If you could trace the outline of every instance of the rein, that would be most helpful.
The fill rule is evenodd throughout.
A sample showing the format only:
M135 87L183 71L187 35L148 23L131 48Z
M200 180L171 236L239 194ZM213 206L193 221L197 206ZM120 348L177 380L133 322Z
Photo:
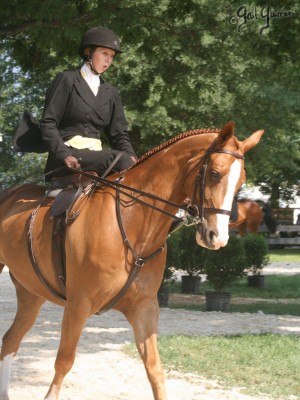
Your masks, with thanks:
M121 177L117 181L112 181L102 177L94 176L89 173L84 171L79 171L82 175L86 176L99 183L102 183L106 186L116 190L116 191L136 201L160 212L170 217L183 222L184 219L166 211L143 200L121 189L124 189L158 201L167 205L174 207L174 208L183 210L189 214L189 216L193 218L192 224L198 225L203 223L205 214L205 212L222 214L230 216L232 210L227 210L210 207L204 207L204 191L206 180L207 167L212 153L222 153L230 155L236 158L244 160L245 156L232 151L224 149L215 149L214 147L218 140L217 138L212 143L204 155L202 167L196 179L193 196L192 203L187 206L170 201L136 188L120 183ZM196 194L199 185L200 199L200 208L195 204ZM74 172L78 172L78 170L72 168L68 168Z
M185 206L181 204L175 203L152 194L121 183L117 180L118 181L113 181L97 176L91 175L90 173L83 171L79 171L73 168L69 168L71 171L76 172L81 174L90 178L94 181L104 184L106 186L116 190L120 193L138 202L156 210L170 217L183 221L183 219L177 216L147 202L121 189L128 190L144 196L158 201L176 208L182 209L192 215L192 211L189 206Z
M84 171L80 171L73 168L68 169L72 171L88 177L93 181L104 185L105 186L116 190L116 211L117 219L123 241L134 257L134 266L120 292L100 310L96 314L101 314L112 308L125 294L136 277L138 273L145 263L155 257L163 251L165 247L164 244L148 256L144 257L138 255L130 243L128 239L123 225L120 206L120 193L159 212L179 221L183 222L185 219L162 209L139 198L127 191L133 192L136 194L141 195L178 209L184 210L192 219L191 224L200 225L204 224L205 218L205 212L212 213L217 213L226 215L230 215L232 211L216 208L204 207L204 192L206 180L207 167L212 153L222 153L230 155L236 158L244 160L244 156L232 151L223 149L214 149L217 139L212 142L212 143L206 152L203 158L203 163L199 173L196 178L193 196L191 204L187 206L170 201L138 189L120 183L121 177L115 181L108 180L103 176L96 176ZM37 263L33 254L32 243L32 231L34 222L39 206L32 214L30 221L29 238L29 252L34 269L37 275L46 288L56 297L64 301L66 299L51 288L40 273ZM200 201L200 208L195 204L197 189L199 189Z

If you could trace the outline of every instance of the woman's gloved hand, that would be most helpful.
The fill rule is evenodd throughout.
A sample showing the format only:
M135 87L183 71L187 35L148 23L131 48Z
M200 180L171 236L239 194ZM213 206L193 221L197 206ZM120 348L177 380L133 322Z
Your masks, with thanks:
M64 159L64 163L68 168L79 169L77 170L81 169L81 164L80 166L78 159L73 156L69 156Z

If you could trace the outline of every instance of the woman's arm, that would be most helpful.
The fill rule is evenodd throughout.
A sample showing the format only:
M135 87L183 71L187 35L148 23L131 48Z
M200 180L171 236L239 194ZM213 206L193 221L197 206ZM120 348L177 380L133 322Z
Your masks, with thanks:
M71 156L71 150L65 145L61 136L60 136L58 127L63 118L73 84L65 73L59 73L53 81L46 94L45 105L42 118L40 122L40 127L43 139L49 151L53 153L56 159L63 162L67 157Z
M105 130L105 131L110 142L112 147L117 150L125 151L136 160L136 155L133 149L128 132L128 124L126 120L122 103L119 93L115 90L114 98L114 102L112 114L111 119L109 126Z

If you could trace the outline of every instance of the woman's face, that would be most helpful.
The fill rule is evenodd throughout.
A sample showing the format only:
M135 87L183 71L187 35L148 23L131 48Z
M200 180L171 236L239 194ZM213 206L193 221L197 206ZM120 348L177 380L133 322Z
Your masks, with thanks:
M94 70L101 74L107 70L109 68L113 61L115 55L115 51L111 49L102 47L97 47L94 51L92 57L92 63Z

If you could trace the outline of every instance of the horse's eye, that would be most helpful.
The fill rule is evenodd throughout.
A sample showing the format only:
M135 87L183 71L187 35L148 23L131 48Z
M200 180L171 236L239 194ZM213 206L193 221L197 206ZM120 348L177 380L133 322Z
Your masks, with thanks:
M212 169L211 174L212 179L217 181L221 179L221 176L219 172L214 170L213 171Z

